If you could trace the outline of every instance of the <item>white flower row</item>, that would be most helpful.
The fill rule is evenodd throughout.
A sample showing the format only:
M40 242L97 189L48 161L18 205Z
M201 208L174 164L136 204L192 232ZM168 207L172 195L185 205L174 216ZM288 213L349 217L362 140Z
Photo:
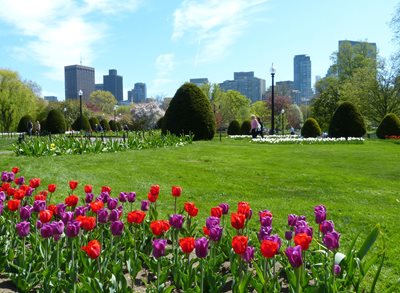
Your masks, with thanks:
M250 140L253 142L259 143L280 144L331 144L342 143L363 144L364 142L364 138L354 137L348 137L347 139L344 137L336 138L324 137L310 138L306 138L296 135L276 135L272 136L265 136L264 138L258 137ZM229 138L238 139L251 138L251 136L245 135L238 135L236 136L229 136Z

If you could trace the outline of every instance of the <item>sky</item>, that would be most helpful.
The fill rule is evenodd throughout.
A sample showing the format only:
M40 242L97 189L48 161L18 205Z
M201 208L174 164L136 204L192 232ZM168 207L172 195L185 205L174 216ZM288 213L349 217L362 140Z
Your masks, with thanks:
M339 40L347 40L376 42L380 57L388 58L399 48L393 41L393 31L390 26L390 22L400 1L395 0L211 0L43 0L0 0L0 67L19 72L22 79L32 80L41 86L43 96L57 96L59 100L64 100L64 66L78 64L94 67L96 83L102 83L103 75L107 75L109 69L116 69L123 77L124 99L137 82L144 82L147 86L148 97L172 97L180 86L189 79L207 77L212 84L234 79L232 73L240 71L254 71L255 76L266 80L267 85L271 83L270 69L273 62L276 69L275 81L293 80L293 59L295 55L306 54L310 56L312 65L312 82L318 74L323 77L332 63L330 56L337 50Z

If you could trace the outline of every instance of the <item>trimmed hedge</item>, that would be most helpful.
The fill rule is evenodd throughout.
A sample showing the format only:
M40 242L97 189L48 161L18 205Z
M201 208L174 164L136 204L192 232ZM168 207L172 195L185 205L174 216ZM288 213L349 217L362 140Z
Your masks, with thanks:
M394 113L390 113L386 115L385 115L377 129L376 133L378 138L383 139L385 139L387 135L388 136L400 136L400 121L399 117L395 114Z
M75 120L72 125L72 129L76 131L79 131L83 129L85 131L91 131L91 127L88 118L84 115L83 114L82 121L82 126L81 124L81 120L79 115Z
M93 130L97 131L96 126L97 125L101 124L100 123L97 117L91 117L89 120L90 125L92 130Z
M176 135L187 135L192 134L194 140L209 140L213 139L216 129L216 124L209 100L200 89L200 88L191 83L185 83L179 88L171 101L163 119L162 131L163 135L169 132Z
M102 127L104 131L110 131L111 129L109 124L107 120L106 119L102 119L100 122L100 124Z
M47 132L49 133L56 134L65 133L66 129L66 124L64 116L61 111L57 109L52 109L54 110L50 110L47 116L45 123L43 123Z
M243 121L241 126L240 129L240 134L243 135L250 135L251 127L251 122L247 120L245 121Z
M236 120L232 120L234 121L231 121L228 127L227 133L229 134L227 135L239 135L240 133L240 125L238 121Z
M33 124L33 119L29 114L27 115L22 116L17 127L17 132L28 132L28 123L30 120Z
M303 136L305 138L313 137L314 138L320 136L322 132L320 127L317 121L313 118L308 118L305 122L301 130L301 136Z
M363 137L366 133L366 128L364 120L361 114L356 107L352 103L348 102L342 102L336 110L331 120L329 128L329 136L337 138L340 137Z

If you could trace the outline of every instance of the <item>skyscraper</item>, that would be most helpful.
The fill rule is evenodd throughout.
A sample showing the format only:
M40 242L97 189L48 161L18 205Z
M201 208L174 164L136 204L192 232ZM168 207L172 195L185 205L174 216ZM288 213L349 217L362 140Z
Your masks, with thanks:
M260 78L254 77L254 72L234 72L234 80L228 80L223 82L219 84L221 89L225 91L231 90L235 90L239 92L244 95L252 101L250 102L254 102L262 100L262 96L265 91L265 80Z
M297 104L306 103L310 100L313 94L311 86L311 61L309 55L294 55L294 81L295 101L293 101Z
M72 99L79 99L78 93L81 89L83 93L82 99L88 100L89 96L95 89L95 68L79 65L64 66L65 80L65 100Z
M146 84L144 83L135 83L134 87L135 88L130 91L128 91L128 101L135 103L143 103L146 101L147 95L147 91Z
M209 82L208 79L209 78L192 78L194 79L190 79L190 83L192 83L198 86L201 86L203 84L207 84Z
M119 102L123 101L123 77L118 75L117 74L117 70L115 69L110 69L109 71L109 75L104 75L103 78L103 90L111 92L117 100Z

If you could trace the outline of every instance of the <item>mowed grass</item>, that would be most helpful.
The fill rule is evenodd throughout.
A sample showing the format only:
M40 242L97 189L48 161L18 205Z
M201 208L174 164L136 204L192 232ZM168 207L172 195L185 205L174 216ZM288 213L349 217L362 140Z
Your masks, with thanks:
M50 183L57 183L56 199L63 200L67 194L69 180L78 180L80 184L78 195L83 196L83 184L92 184L97 193L104 184L112 188L112 196L118 196L120 191L136 191L139 201L146 198L150 185L158 184L162 187L158 206L163 217L173 212L173 200L170 194L172 185L182 186L184 192L178 202L182 206L185 201L194 201L199 208L199 226L203 226L211 208L222 202L228 202L234 211L239 201L249 201L255 214L251 227L255 230L259 227L256 212L268 208L274 215L273 226L276 233L283 237L289 213L306 215L315 228L313 210L314 205L323 204L328 208L328 218L333 220L337 231L341 233L341 243L344 249L360 231L362 239L377 224L381 225L383 234L378 241L378 247L383 247L383 239L387 250L385 265L381 278L380 287L383 288L397 279L400 274L399 247L400 237L398 224L400 219L400 145L389 141L367 140L363 145L264 145L251 143L247 140L237 141L224 138L221 143L218 139L210 142L196 142L184 147L156 149L105 154L94 154L54 157L29 158L6 154L0 156L1 170L10 170L14 166L19 166L25 178L41 177L43 190Z

